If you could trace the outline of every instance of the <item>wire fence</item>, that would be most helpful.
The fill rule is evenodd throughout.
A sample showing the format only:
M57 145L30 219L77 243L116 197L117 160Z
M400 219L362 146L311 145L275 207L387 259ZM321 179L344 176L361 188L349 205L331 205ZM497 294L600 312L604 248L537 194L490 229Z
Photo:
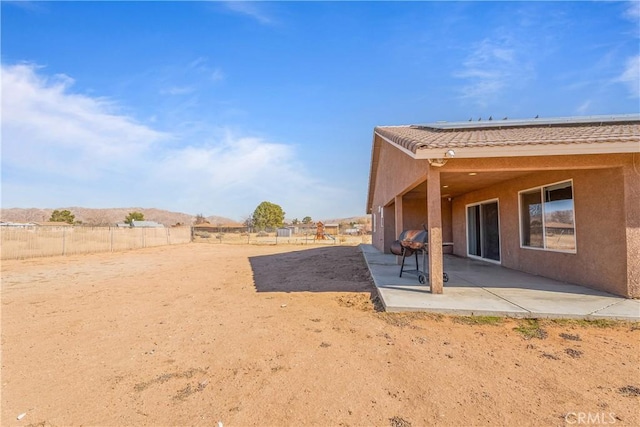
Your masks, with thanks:
M197 243L218 244L238 244L261 245L281 245L285 244L290 245L346 245L371 244L371 235L348 235L328 236L324 239L316 239L315 233L311 234L296 234L289 236L278 236L277 233L217 233L201 232L195 231L193 241Z
M148 247L189 243L192 236L191 227L159 228L129 228L107 227L39 227L0 227L1 260L20 259L89 253L123 251Z
M0 227L0 260L21 259L91 253L124 251L157 246L183 244L191 242L211 244L290 245L353 245L371 243L371 235L350 236L352 235L328 236L324 239L316 239L315 234L300 234L283 237L273 233L221 233L193 232L192 227L152 228L88 227L52 227L31 226L27 227Z

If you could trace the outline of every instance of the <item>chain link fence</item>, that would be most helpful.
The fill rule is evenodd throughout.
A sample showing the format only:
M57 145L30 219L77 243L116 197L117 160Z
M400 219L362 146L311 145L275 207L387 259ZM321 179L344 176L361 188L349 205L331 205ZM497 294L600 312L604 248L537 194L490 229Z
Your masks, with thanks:
M203 231L195 231L193 241L197 243L218 244L239 244L262 245L277 245L281 244L294 245L346 245L371 244L371 235L347 235L329 236L325 239L316 239L316 233L304 234L296 234L286 237L278 236L277 232L243 233L219 233Z
M123 251L148 247L189 243L192 236L191 227L159 228L129 228L107 227L34 227L0 227L1 260L20 259L89 253Z

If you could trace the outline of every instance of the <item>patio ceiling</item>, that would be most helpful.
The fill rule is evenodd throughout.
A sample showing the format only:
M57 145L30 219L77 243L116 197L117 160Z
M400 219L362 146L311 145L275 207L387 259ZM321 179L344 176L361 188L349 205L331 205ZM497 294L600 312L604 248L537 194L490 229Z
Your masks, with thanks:
M509 180L517 178L531 173L531 171L497 171L495 172L443 172L441 175L441 197L455 197ZM426 180L404 194L406 198L425 198L427 186Z

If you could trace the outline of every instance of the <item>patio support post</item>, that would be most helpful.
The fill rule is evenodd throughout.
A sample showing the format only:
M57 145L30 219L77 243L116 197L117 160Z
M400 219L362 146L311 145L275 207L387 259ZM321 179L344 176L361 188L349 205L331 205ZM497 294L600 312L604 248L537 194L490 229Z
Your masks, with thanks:
M396 239L402 233L404 225L403 224L403 196L396 196L394 205L395 207L395 231ZM396 263L399 264L401 263L401 257L396 255Z
M442 229L441 206L440 175L439 168L429 165L427 168L427 215L428 225L429 281L431 293L436 294L443 294L443 270Z

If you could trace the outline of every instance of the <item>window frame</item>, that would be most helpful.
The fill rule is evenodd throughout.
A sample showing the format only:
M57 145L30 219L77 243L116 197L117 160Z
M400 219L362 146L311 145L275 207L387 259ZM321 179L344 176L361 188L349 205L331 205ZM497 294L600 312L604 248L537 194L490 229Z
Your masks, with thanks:
M577 241L575 195L575 186L572 178L565 180L559 181L543 185L533 187L518 191L518 206L519 228L519 245L521 249L525 249L550 252L573 254L577 254ZM571 187L573 218L574 233L573 234L575 245L574 249L559 249L547 247L547 240L545 230L545 217L546 213L545 208L545 189L567 183L569 183ZM523 243L524 238L523 231L523 210L522 193L531 193L538 189L540 195L542 214L542 233L543 247L528 246Z

